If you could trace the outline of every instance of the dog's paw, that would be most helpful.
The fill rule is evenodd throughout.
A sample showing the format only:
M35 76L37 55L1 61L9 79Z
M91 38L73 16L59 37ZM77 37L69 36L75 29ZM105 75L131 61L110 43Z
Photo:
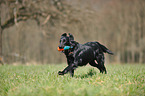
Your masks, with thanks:
M63 72L59 71L58 74L60 75L64 75Z

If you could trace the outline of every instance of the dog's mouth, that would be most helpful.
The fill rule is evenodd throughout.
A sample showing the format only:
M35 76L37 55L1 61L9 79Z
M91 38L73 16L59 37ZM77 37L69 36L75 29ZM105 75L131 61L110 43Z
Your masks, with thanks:
M57 50L60 51L64 51L64 48L60 47L58 47Z
M72 46L68 46L60 47L60 46L56 49L59 51L64 52L65 50L69 50L73 48Z

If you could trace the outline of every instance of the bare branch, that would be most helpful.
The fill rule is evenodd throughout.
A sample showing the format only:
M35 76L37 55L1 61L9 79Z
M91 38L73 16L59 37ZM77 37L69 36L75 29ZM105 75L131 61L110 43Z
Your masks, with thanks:
M45 20L42 24L43 25L45 25L48 21L50 19L51 15L48 15Z

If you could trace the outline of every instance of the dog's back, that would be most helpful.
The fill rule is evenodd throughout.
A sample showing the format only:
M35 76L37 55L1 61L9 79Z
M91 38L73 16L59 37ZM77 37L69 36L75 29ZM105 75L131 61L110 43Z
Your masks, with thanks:
M112 52L107 48L103 45L98 42L88 42L83 45L86 45L91 46L94 50L98 51L104 53L102 52L107 53L113 55L113 52Z

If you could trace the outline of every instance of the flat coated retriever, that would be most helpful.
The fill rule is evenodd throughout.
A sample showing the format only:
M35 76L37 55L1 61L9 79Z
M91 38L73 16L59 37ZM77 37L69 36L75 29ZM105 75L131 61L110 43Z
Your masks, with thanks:
M100 73L104 73L105 71L105 75L107 73L106 69L104 65L104 53L107 53L113 55L113 53L108 49L104 46L98 42L88 42L84 44L79 44L78 42L74 41L74 39L73 35L69 33L69 35L68 37L66 33L65 33L61 35L60 41L60 45L58 47L59 49L63 49L66 46L70 46L71 48L67 50L63 50L62 52L66 55L68 65L63 71L59 71L58 73L59 75L63 75L67 73L68 72L70 72L70 74L73 78L74 72L74 70L79 66L83 66L87 64L88 62L91 66L96 67L100 70Z

